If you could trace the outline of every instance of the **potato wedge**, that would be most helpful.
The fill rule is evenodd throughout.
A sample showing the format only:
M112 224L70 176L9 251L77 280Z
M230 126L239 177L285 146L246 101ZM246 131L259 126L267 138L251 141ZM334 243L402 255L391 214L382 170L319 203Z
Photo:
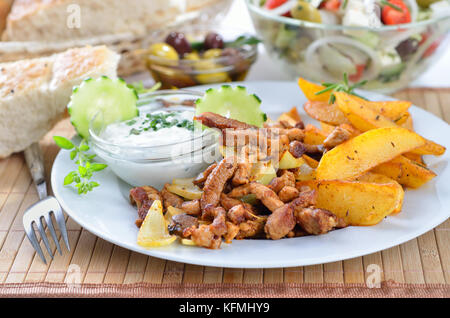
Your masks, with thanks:
M299 115L298 111L296 107L292 107L289 112L286 112L285 114L290 117L294 119L297 123L298 122L302 120L300 115Z
M413 153L404 153L403 156L423 166L426 166L425 161L424 163L422 155Z
M328 124L324 122L320 122L321 127L321 131L324 132L322 133L328 136L336 127L336 126Z
M401 115L400 116L398 119L393 119L393 120L397 125L401 126L407 122L411 117L408 111L407 111ZM408 127L403 127L406 128ZM411 129L412 131L412 128Z
M364 132L373 129L387 127L399 127L394 121L380 114L367 105L367 103L362 103L353 96L340 92L335 93L336 99L336 103L354 127ZM426 142L423 146L413 150L412 153L423 155L441 155L445 152L446 148L430 140L426 140Z
M331 92L326 92L322 94L318 95L314 95L316 93L324 89L325 89L325 87L308 81L302 78L298 78L298 84L300 88L304 94L307 99L311 101L315 101L328 102L330 98L331 94Z
M383 184L368 182L347 181L335 180L320 181L313 180L311 181L297 182L297 187L306 185L318 192L316 206L330 211L339 217L343 218L348 225L363 226L374 225L380 222L388 215L394 212L399 207L399 200L401 196L398 191L404 191L393 183Z
M403 123L395 122L402 127L406 128L410 130L414 130L413 124L413 120L411 114L410 116L409 112L408 112L404 122Z
M328 124L336 126L345 123L349 123L349 121L341 110L337 106L336 104L329 104L328 102L314 101L309 101L304 104L304 109L307 114L311 117L317 120Z
M356 96L350 95L343 93L338 93L334 96L343 95L348 96L359 106L363 105L364 109L369 108L374 113L382 116L398 125L400 125L406 122L410 116L407 110L411 106L411 102L405 101L380 101L382 102L367 101ZM304 106L306 113L313 118L328 124L337 125L350 122L345 117L343 111L346 112L335 103L330 105L328 102L308 101Z
M413 188L417 188L421 186L436 176L434 172L428 169L424 166L409 159L403 156L400 156L393 159L388 162L383 163L373 168L371 171L380 174L387 176L395 180L399 183L407 187Z
M403 128L378 128L366 132L339 145L324 154L320 161L316 175L318 180L350 180L359 176L382 163L389 161L405 152L408 152L425 144L425 139L415 133Z
M335 92L336 99L336 103L338 107L343 113L355 128L364 132L372 129L384 127L396 127L397 125L391 120L365 104L365 103L360 102L360 99L356 99L356 97L345 93L339 92Z
M426 142L424 146L418 148L411 151L411 153L421 155L434 155L439 156L445 153L446 149L445 147L434 142L430 140L426 140Z
M388 183L397 183L398 185L398 182L397 182L391 178L382 174L375 173L371 172L368 172L364 174L356 178L355 177L355 181L368 182L383 184Z
M320 163L316 160L312 158L305 154L303 155L302 156L302 157L311 168L317 168L319 164Z
M321 145L326 138L327 136L318 128L310 124L309 124L305 126L304 133L304 140L303 142L310 145Z
M404 199L404 191L401 185L396 181L384 175L370 172L367 172L367 173L357 178L356 177L356 181L368 182L382 184L394 184L398 189L398 197L397 204L396 208L392 211L391 215L399 213L401 211Z
M408 113L408 109L409 109L412 103L409 101L368 101L361 98L357 96L351 95L354 99L362 104L371 108L378 113L392 120L398 124L403 123L406 119Z

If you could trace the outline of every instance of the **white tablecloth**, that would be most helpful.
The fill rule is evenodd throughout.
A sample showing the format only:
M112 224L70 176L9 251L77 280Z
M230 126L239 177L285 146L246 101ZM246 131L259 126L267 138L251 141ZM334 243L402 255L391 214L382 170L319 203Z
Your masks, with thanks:
M441 57L439 61L421 76L414 81L410 86L417 87L450 87L450 47L448 47L446 52ZM289 77L284 74L272 64L261 44L260 51L260 56L248 75L247 80L289 80ZM250 32L255 32L248 12L244 0L234 0L231 10L222 23L224 27L231 26L241 28Z

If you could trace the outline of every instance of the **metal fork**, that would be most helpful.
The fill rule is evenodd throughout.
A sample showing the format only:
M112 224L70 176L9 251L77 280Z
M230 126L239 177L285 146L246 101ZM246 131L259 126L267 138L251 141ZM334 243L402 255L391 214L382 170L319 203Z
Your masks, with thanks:
M38 143L34 143L24 151L25 159L36 187L40 200L28 208L23 215L23 224L26 234L32 245L44 263L47 264L45 257L36 236L33 225L35 224L45 245L49 255L53 260L53 254L44 227L44 220L60 255L62 255L62 251L56 234L51 215L53 214L59 228L65 244L69 252L70 249L64 216L60 205L54 196L47 196L46 182L45 181L43 160L41 151Z

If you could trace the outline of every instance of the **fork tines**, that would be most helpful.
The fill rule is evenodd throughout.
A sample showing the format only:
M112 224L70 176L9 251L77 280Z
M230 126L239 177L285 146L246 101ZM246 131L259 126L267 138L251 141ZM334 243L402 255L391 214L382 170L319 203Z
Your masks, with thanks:
M70 249L64 216L61 207L56 198L50 196L31 206L24 214L23 219L23 223L26 235L44 263L47 263L42 250L36 236L33 224L35 225L38 230L50 257L53 259L53 255L51 247L44 228L45 224L46 224L49 231L59 253L62 255L62 251L56 234L51 215L53 214L62 236L64 242L68 250L70 251Z

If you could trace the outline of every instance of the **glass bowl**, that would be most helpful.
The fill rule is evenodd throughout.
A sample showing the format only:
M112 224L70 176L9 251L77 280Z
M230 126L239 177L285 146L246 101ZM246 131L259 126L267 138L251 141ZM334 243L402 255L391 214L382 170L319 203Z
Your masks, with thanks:
M105 130L108 125L104 125L102 119L103 113L99 112L93 118L90 124L90 141L94 153L104 160L117 176L132 186L140 186L149 185L159 189L176 178L186 178L195 177L209 165L218 159L220 155L217 132L209 129L203 130L199 127L195 129L191 139L164 142L163 139L154 145L138 145L122 141L116 142L105 136ZM149 113L160 110L170 111L187 110L194 112L194 107L185 106L203 95L198 93L180 90L171 90L169 91L158 91L140 96L139 110L141 114Z
M247 44L233 49L227 48L223 49L221 56L206 59L202 57L196 60L185 59L173 60L149 54L144 55L145 63L147 68L156 82L161 82L163 88L167 89L176 88L181 88L198 85L237 81L243 81L246 77L250 68L257 58L257 45L249 45ZM203 41L206 35L210 32L215 32L221 35L225 41L231 41L246 33L245 31L231 28L221 29L216 26L204 24L179 28L175 28L160 30L156 31L152 36L153 41L148 45L164 42L168 34L174 31L184 33L189 42Z
M277 64L284 72L293 78L302 77L311 81L320 82L340 82L343 78L343 73L347 73L352 83L364 80L369 81L363 88L384 93L389 93L405 87L433 64L444 51L449 41L448 32L450 28L450 16L444 16L419 22L399 25L385 26L375 29L360 27L314 23L276 15L259 6L259 0L246 0L247 5L255 28L273 62Z

